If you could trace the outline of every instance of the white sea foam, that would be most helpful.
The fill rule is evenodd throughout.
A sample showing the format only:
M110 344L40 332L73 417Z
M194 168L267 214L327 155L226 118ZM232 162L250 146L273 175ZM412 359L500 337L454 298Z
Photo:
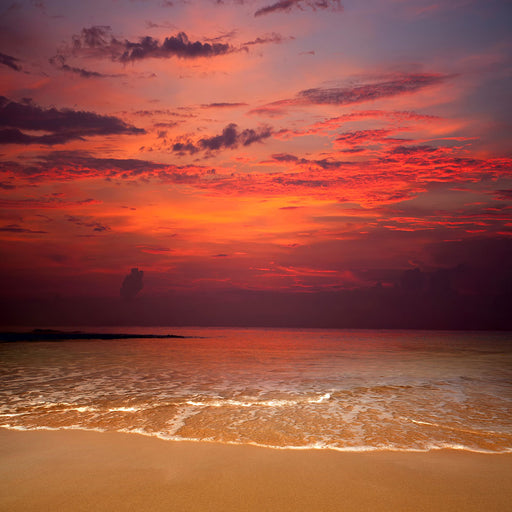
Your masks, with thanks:
M74 410L78 412L95 412L99 410L98 408L89 406L81 406L77 407L74 407L66 409L67 410Z
M323 403L331 399L331 393L325 393L325 394L316 399L314 399L312 398L307 400L308 403Z
M199 401L190 400L185 402L188 405L200 407L224 407L228 406L241 407L251 407L255 406L260 407L282 407L295 405L299 402L296 400L287 400L279 399L259 401L258 400L248 401L243 401L231 399L225 399L223 400Z
M0 417L3 416L8 417L21 416L29 414L37 413L39 409L48 410L53 410L56 412L63 412L74 411L82 413L89 412L136 412L145 410L148 407L137 407L133 406L129 407L118 407L102 408L94 406L84 405L85 406L71 404L66 402L57 402L53 403L40 403L34 404L35 406L32 410L20 413L0 413Z
M146 409L142 407L137 407L131 406L133 407L120 407L108 408L108 411L111 412L136 412L141 411Z
M55 431L76 430L91 431L100 432L104 432L107 430L100 428L93 428L85 427L78 425L73 425L56 427L46 426L25 426L5 424L0 424L0 428L3 428L8 430L23 431Z
M331 397L331 393L326 393L317 398L298 399L291 399L247 400L223 399L201 401L191 400L184 402L188 405L199 407L225 407L229 406L238 407L269 407L273 408L293 406L303 403L318 404L328 401Z
M168 431L170 434L174 434L180 430L186 424L186 420L192 416L196 415L199 411L195 410L190 407L184 407L179 409L173 418L167 421L166 425L168 426Z
M39 409L48 410L55 410L55 412L61 412L76 411L81 413L88 412L96 412L101 410L97 407L91 406L82 406L65 402L55 402L51 403L37 403L32 412L38 412Z
M421 420L417 420L410 418L405 417L401 417L401 419L411 422L415 424L433 426L444 429L449 430L460 432L484 436L490 435L511 435L506 432L501 432L493 430L477 430L465 428L456 427L444 424L434 422L430 422Z

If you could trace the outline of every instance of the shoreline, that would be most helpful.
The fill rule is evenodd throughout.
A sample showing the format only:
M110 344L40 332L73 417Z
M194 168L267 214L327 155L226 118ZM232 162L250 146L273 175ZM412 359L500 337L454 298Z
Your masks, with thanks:
M209 444L224 446L249 447L281 451L322 451L353 454L366 453L384 453L423 454L450 451L473 454L486 455L512 455L512 448L508 448L501 451L480 450L460 445L435 446L427 449L384 447L361 446L351 447L339 447L321 444L297 446L293 445L276 446L251 442L243 442L221 441L213 439L205 439L183 438L176 436L167 437L158 433L151 433L135 430L119 430L115 431L74 426L52 427L47 426L28 428L22 426L8 425L0 425L0 431L27 432L87 432L103 434L114 434L140 436L146 438L159 440L165 442L176 443Z
M383 512L414 510L448 512L461 511L503 511L512 501L512 453L492 454L445 449L422 452L373 451L343 452L326 449L276 449L245 445L233 445L210 442L173 441L142 435L135 436L128 433L67 430L18 431L2 428L0 432L0 510L19 511L53 510L58 511L148 510L156 512L174 510L195 512L202 511L335 511L354 512L364 510Z

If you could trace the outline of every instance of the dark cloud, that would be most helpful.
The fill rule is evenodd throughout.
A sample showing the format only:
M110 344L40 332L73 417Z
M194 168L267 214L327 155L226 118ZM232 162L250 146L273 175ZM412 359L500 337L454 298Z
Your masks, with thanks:
M124 278L120 291L121 296L126 299L132 299L142 290L143 286L143 276L144 272L137 269L139 268L132 268L130 273Z
M173 36L167 37L162 42L150 36L142 36L137 43L127 40L122 41L114 37L109 26L94 26L89 28L83 28L80 34L73 37L72 54L100 58L110 58L114 61L126 63L149 58L166 58L175 57L187 59L202 57L213 57L229 53L238 50L226 43L214 43L195 41L190 41L186 33L181 32Z
M255 17L278 12L288 12L295 8L302 10L307 8L315 10L319 9L324 10L326 9L339 11L343 9L340 0L280 0L272 4L258 9L254 14Z
M0 189L9 190L15 189L17 187L13 183L5 181L0 181Z
M512 200L512 189L502 189L494 192L493 196L497 199L502 200Z
M0 64L4 65L16 71L21 71L22 69L18 62L20 62L20 60L14 57L5 54L0 52Z
M334 169L338 169L344 166L350 166L354 164L349 161L345 161L335 160L327 158L312 160L304 158L300 158L294 155L288 154L272 154L272 161L282 163L292 163L297 165L301 165L314 166L325 170Z
M49 59L49 62L55 66L60 70L76 74L83 78L103 78L107 77L122 76L120 75L111 75L72 66L68 65L66 62L66 58L62 55L57 55Z
M225 32L220 34L220 35L214 37L206 38L204 40L211 43L212 42L216 42L228 40L232 39L237 35L238 31L236 30L230 30L229 32Z
M154 124L154 128L169 128L177 126L181 122L159 122L161 123L156 123Z
M154 109L152 110L139 110L130 112L131 114L144 117L149 117L163 115L184 118L190 118L195 116L191 113L174 111L167 109ZM179 107L177 109L186 110L186 107Z
M48 232L44 231L37 230L33 230L26 228L24 228L17 224L11 224L1 227L0 228L0 232L7 232L25 234L45 234Z
M179 142L175 143L173 146L172 150L179 153L183 154L188 152L188 153L192 154L196 153L201 150L195 145L191 142L190 141L185 143Z
M144 37L137 43L125 41L125 50L120 59L121 63L149 58L168 58L172 56L184 58L211 57L228 53L234 50L229 44L221 43L202 43L198 41L190 42L187 35L182 31L175 36L167 37L160 45L159 41L149 36Z
M80 34L72 37L74 51L84 48L97 48L101 49L111 46L113 42L117 42L111 33L111 26L93 26L89 28L83 28Z
M361 153L365 151L365 149L360 147L353 147L349 148L341 149L340 151L344 153L348 153L352 154Z
M270 137L273 132L270 127L264 126L257 129L246 129L242 131L238 131L237 124L231 123L224 128L223 132L219 135L200 139L196 144L189 141L184 143L178 142L173 145L173 151L181 153L187 152L191 154L198 152L202 150L207 151L216 151L222 149L233 149L241 145L248 146L256 142L260 142L265 139Z
M99 232L110 231L110 227L103 224L99 222L91 220L90 219L78 216L67 215L66 217L67 221L72 223L78 226L90 228L95 232Z
M274 32L274 33L269 34L262 37L257 37L256 39L243 43L242 47L246 47L261 44L266 44L270 43L279 44L288 39L294 39L294 37L285 38L280 34Z
M112 116L105 116L90 112L67 109L58 110L54 108L46 109L30 103L19 103L11 101L0 95L0 142L15 144L41 144L52 145L66 142L70 140L92 136L116 134L143 134L145 130L137 128L124 122L120 119ZM51 132L47 134L37 135L24 133L22 130Z
M246 42L237 47L224 41L235 36L236 30L213 38L205 38L201 41L190 41L188 35L184 32L180 32L175 35L167 37L162 41L150 36L140 37L138 41L121 40L113 36L109 26L94 26L89 28L83 28L80 34L72 37L72 49L63 49L55 59L65 60L65 53L71 53L72 55L99 58L109 58L114 61L125 63L151 58L168 58L175 57L185 59L192 59L202 57L209 58L243 50L247 51L251 46L270 43L279 44L295 37L284 37L280 34L273 32ZM61 65L63 69L67 69Z
M272 154L272 159L279 162L297 162L300 160L297 156L289 154Z
M422 145L420 146L400 146L393 148L390 152L391 154L406 155L434 153L440 149L432 146Z
M156 23L149 20L148 19L145 23L145 24L148 29L159 28L170 28L174 29L177 27L169 22Z

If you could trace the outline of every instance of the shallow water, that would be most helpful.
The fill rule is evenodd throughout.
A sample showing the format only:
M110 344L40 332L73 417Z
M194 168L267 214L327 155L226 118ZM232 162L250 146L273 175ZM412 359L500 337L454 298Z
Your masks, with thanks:
M263 445L278 448L327 448L341 450L427 450L447 447L486 452L512 452L512 337L511 333L465 332L184 328L123 328L121 332L188 335L188 339L143 339L108 341L17 342L0 344L0 426L16 429L75 428L142 433L175 440L191 440Z

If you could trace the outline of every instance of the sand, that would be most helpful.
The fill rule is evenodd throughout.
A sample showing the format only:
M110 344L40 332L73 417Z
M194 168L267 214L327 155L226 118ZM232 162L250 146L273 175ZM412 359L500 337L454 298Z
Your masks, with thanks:
M310 512L449 511L507 511L512 503L512 454L491 455L449 450L421 453L377 452L365 453L346 453L316 450L276 450L247 446L233 446L209 443L174 442L130 434L71 431L43 431L21 432L0 429L0 511L21 511L156 511L306 511Z

